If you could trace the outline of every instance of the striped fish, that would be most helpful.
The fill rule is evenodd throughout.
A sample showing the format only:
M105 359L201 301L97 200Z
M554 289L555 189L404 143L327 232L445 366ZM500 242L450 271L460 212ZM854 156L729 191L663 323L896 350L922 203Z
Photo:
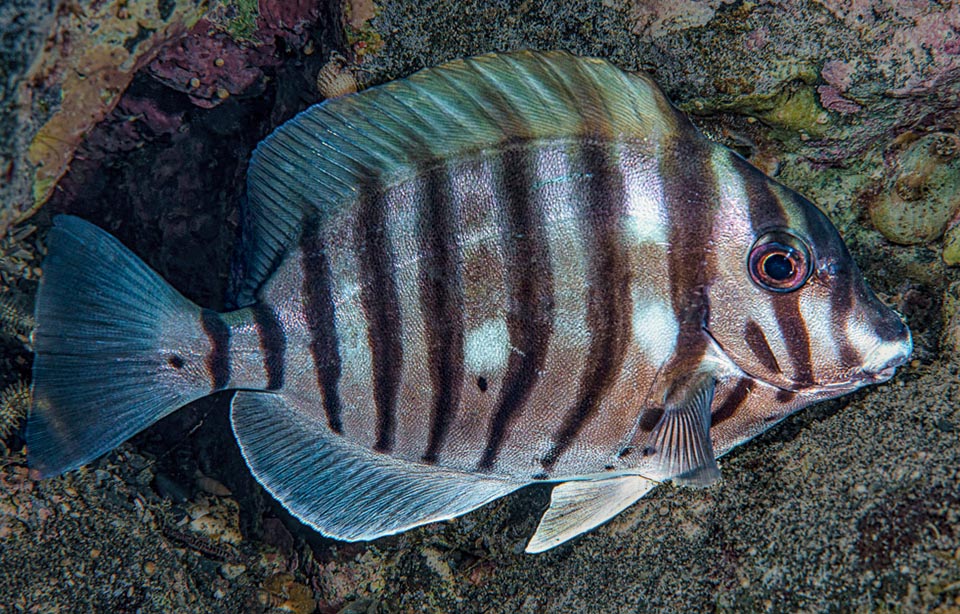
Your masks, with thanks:
M30 462L48 477L83 465L182 405L216 391L233 389L232 427L249 467L262 485L298 518L330 538L367 540L455 517L536 481L556 482L550 505L526 550L544 551L606 521L664 481L707 487L721 475L715 459L803 406L890 378L912 351L909 329L868 288L834 227L810 201L766 177L737 154L701 137L647 76L560 52L519 52L455 61L370 90L310 107L262 142L251 160L234 311L220 314L187 301L116 240L80 218L56 218L37 301L32 412L27 432Z

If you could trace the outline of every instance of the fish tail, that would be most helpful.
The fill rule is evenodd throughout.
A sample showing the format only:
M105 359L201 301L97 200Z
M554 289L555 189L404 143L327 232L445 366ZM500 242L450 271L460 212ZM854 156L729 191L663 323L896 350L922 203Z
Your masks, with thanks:
M56 475L89 462L181 406L210 392L209 379L205 379L202 356L204 342L200 308L182 296L116 239L99 228L74 216L57 216L48 236L48 249L35 307L37 325L33 339L35 352L32 387L32 405L26 432L29 464L45 476Z

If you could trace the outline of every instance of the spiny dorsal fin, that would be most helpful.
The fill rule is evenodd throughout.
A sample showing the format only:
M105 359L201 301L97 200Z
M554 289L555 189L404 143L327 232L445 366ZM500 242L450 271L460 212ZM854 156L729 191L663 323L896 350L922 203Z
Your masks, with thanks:
M647 76L627 73L601 59L579 58L567 53L523 51L458 60L352 95L345 96L314 105L282 126L258 146L250 163L240 262L242 278L234 290L238 307L253 301L254 293L275 268L286 249L295 241L306 216L323 216L355 200L362 189L394 185L441 161L478 155L517 140L552 140L586 138L630 140L656 139L687 124Z

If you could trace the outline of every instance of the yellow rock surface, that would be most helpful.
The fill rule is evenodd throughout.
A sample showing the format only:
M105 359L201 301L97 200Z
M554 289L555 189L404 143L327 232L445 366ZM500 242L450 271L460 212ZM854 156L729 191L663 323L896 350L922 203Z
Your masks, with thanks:
M32 207L21 214L21 219L28 217L48 199L57 182L67 170L77 147L89 130L113 109L138 68L150 60L163 43L184 33L204 15L208 7L206 0L177 0L162 14L156 2L77 2L62 10L44 52L38 57L20 91L20 101L28 101L44 92L59 90L59 107L33 138L28 154L30 162L35 165ZM32 107L24 104L25 113Z

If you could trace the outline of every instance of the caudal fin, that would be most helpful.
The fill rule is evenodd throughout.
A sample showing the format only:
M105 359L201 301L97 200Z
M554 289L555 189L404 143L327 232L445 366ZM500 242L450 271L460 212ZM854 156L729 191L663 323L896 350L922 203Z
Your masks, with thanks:
M48 249L35 307L37 326L34 335L33 404L26 429L29 463L45 476L56 475L91 461L177 408L209 392L194 373L183 367L200 309L177 292L115 238L91 224L73 216L58 216L47 240Z

